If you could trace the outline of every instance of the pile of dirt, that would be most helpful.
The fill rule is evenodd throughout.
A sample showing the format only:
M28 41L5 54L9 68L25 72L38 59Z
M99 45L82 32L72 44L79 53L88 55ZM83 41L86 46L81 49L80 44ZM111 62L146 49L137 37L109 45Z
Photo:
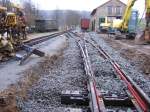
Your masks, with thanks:
M144 73L149 75L150 73L150 56L147 55L135 50L136 49L122 49L120 53L122 56L122 57L132 61L133 62L137 64L135 65L139 66L137 67L141 69L139 70L142 70Z
M7 92L9 93L2 96L0 96L0 112L19 112L19 108L18 110L16 103L17 105L16 100L16 98L14 94L9 92Z

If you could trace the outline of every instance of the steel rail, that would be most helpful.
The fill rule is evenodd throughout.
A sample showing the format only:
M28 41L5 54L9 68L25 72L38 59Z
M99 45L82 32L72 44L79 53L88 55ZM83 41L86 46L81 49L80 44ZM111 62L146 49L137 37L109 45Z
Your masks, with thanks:
M83 48L80 43L81 42L77 42L81 51L81 53L83 57L85 69L87 76L88 74L89 80L89 88L91 99L92 103L91 101L92 105L91 108L92 106L92 112L100 112L99 102L98 99L98 95L96 89L95 82L93 78L93 74L92 76L89 64L89 61L87 60L88 56L87 57L86 50L85 52Z
M94 96L95 95L94 97L96 97L96 101L98 106L99 112L106 112L106 111L103 100L100 100L100 98L97 91L95 78L94 75L93 70L92 72L91 64L88 52L87 47L85 43L85 37L84 39L84 43L86 58L87 58L87 62L89 67L89 72L90 70L89 77L90 77L89 80L90 78L89 84L91 89L95 89L90 91L94 91L95 92ZM93 108L95 106L93 103ZM95 112L94 110L93 112Z
M150 99L138 85L127 75L125 73L118 64L118 63L113 60L108 54L106 51L101 48L93 38L91 38L94 43L93 43L88 40L85 41L91 44L91 45L97 49L99 53L103 55L104 58L110 60L110 62L113 67L116 71L121 79L124 81L127 86L129 91L135 99L135 100L141 109L141 110L145 112L149 112L150 110ZM81 37L81 36L73 32L70 33L72 33L76 36Z
M99 96L97 92L95 79L94 78L93 71L92 71L90 62L87 48L86 44L84 44L84 47L82 46L80 42L81 40L82 39L78 39L74 37L70 34L68 32L68 35L75 39L80 49L82 57L83 57L84 67L84 71L85 69L86 75L87 75L89 80L88 83L88 88L90 93L91 105L91 111L94 112L106 112L106 109L104 107L103 101L99 99Z
M103 55L104 58L109 60L111 64L116 71L120 78L121 79L124 81L127 86L128 89L131 94L140 108L143 112L149 112L150 110L150 99L137 84L127 75L125 73L118 64L118 63L113 60L108 54L105 50L102 49L100 45L98 45L96 41L92 38L91 38L94 43L93 43L88 40L84 40L87 42L88 42L97 49L99 53ZM73 34L78 37L82 37L81 36L73 32L70 32Z
M70 30L66 30L68 31L64 31L55 33L45 36L43 36L36 38L23 42L23 44L30 46L31 46L41 43L50 39L53 37L56 37L65 33Z
M147 112L149 112L150 110L150 98L145 94L141 88L137 85L136 84L130 77L125 74L125 73L118 64L118 63L113 60L108 54L108 53L101 48L100 45L96 44L93 43L89 41L89 43L91 43L100 53L101 51L101 54L106 58L104 59L109 59L111 64L116 71L120 77L126 84L128 88L128 89L132 95L135 99L137 103L140 107L142 111ZM92 40L96 43L97 43L93 38ZM87 39L86 41L88 41Z

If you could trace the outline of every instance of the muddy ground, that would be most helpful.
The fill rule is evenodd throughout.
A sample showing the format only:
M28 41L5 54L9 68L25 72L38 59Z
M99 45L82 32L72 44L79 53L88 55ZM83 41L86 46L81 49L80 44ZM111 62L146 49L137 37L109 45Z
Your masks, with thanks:
M108 37L108 35L103 34L99 34L101 38L102 36L104 40L113 48L120 53L122 57L130 61L132 65L134 65L141 71L145 74L149 76L150 76L150 45L141 45L137 44L134 40L124 40L126 39L119 40L113 39L115 38Z

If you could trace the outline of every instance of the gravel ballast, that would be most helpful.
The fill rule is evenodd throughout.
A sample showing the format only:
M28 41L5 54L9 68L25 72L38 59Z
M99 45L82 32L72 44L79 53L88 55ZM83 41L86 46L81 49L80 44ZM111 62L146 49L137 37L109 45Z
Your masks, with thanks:
M110 64L109 60L105 59L103 59L103 58L99 56L99 54L95 48L94 48L89 44L87 44L88 49L89 53L90 60L92 65L92 67L95 77L97 85L97 87L101 92L105 92L108 95L122 96L124 94L125 97L127 95L125 91L123 90L126 88L122 81L120 81L120 80L117 76L116 72L115 72Z
M34 85L32 87L28 92L28 99L25 101L19 101L18 103L22 112L62 112L65 110L66 106L61 104L61 94L62 90L82 90L84 87L84 83L85 77L84 72L82 66L82 59L80 56L80 52L76 43L75 40L70 38L71 39L68 39L69 42L68 47L63 53L62 57L59 59L57 61L51 68L48 73L41 77L39 81Z
M120 56L119 52L118 52L108 45L103 39L104 38L98 37L100 36L94 33L89 33L91 34L91 38L92 36L104 50L118 63L128 76L129 76L135 81L137 85L139 85L140 88L143 89L144 92L147 93L147 94L150 98L150 79L143 74L142 75L142 71L138 71L136 67L129 62L129 61L125 59Z
M64 112L66 108L71 107L76 108L76 106L74 105L65 105L61 104L61 92L65 90L83 90L85 87L85 83L87 80L83 67L83 61L80 52L79 48L77 44L73 38L68 38L68 46L64 51L61 57L58 59L56 61L50 68L48 72L41 76L40 80L30 88L27 94L28 98L27 100L22 100L18 99L18 106L20 107L21 111L22 112ZM124 82L119 79L116 72L111 65L108 59L103 59L103 58L99 56L98 51L94 48L88 43L86 43L89 53L89 57L92 65L92 69L94 73L97 85L96 85L99 90L103 92L107 93L107 95L118 96L125 96L127 87L125 86ZM96 34L94 33L90 33L90 35L86 32L85 36L90 39L90 37L88 37L91 35L92 38L97 41L100 46L117 62L126 73L128 75L142 88L144 92L146 92L150 97L150 80L144 76L141 72L136 70L136 67L130 64L130 62L120 56L120 54L109 46L105 41Z

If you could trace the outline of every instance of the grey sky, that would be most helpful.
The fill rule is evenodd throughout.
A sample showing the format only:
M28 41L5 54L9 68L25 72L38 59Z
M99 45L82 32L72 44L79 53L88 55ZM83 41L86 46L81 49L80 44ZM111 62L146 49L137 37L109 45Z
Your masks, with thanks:
M32 0L36 5L38 8L46 10L52 10L57 8L60 9L67 9L80 10L84 10L91 11L95 8L104 3L108 1L109 0ZM144 1L146 0L137 0L134 6L134 9L136 9L140 12L140 16L141 16L144 10ZM121 0L122 2L127 3L128 0ZM11 0L14 1L19 1L17 0Z

